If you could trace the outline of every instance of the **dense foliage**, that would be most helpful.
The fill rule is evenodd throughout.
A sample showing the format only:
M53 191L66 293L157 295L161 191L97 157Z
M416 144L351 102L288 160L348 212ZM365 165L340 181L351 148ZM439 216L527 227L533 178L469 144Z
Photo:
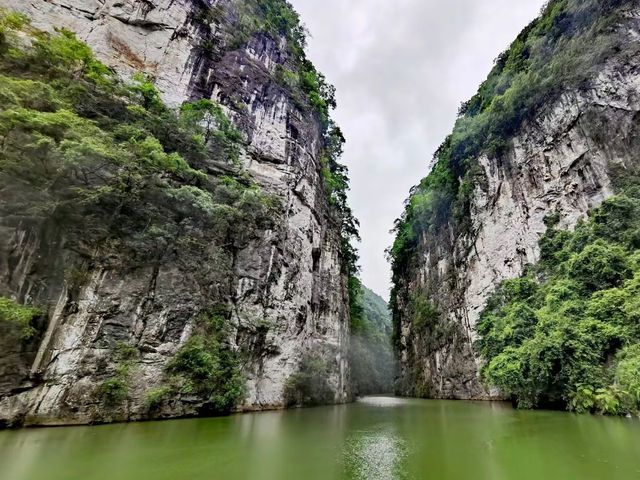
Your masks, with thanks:
M170 376L169 384L148 394L147 399L150 406L158 406L161 391L164 395L179 394L196 394L207 399L206 407L210 413L230 413L244 396L244 379L241 373L241 355L233 349L229 342L229 312L222 304L201 316L197 326L197 332L176 354L167 367L167 372Z
M501 155L508 147L510 140L526 120L531 119L540 108L570 88L582 88L594 77L603 62L614 53L632 58L637 52L637 43L630 44L625 41L622 33L616 33L614 27L619 18L618 8L631 0L551 0L543 10L542 15L525 29L507 51L499 56L492 71L475 96L461 107L460 116L452 133L435 154L435 165L430 175L412 190L403 215L395 224L396 240L388 252L392 265L395 285L391 300L396 329L400 321L397 302L398 295L406 295L400 291L402 279L410 275L411 264L421 237L439 233L446 224L453 228L456 235L463 235L468 227L470 195L477 186L482 186L483 176L477 160L483 154L491 156Z
M36 308L21 305L5 297L0 297L0 334L4 337L14 338L18 340L29 340L39 333L34 323L38 316L42 315L42 311Z
M218 305L200 316L196 322L194 333L184 346L179 349L166 367L166 378L160 387L149 390L146 394L146 403L151 413L157 412L164 404L185 396L194 396L203 401L202 414L226 414L232 411L244 397L245 381L241 372L242 362L241 355L230 346L229 311L222 305ZM120 406L129 396L131 374L140 355L138 349L129 345L119 344L114 351L116 366L114 374L102 382L97 392L106 410Z
M395 370L395 363L391 341L392 328L390 311L387 304L382 298L363 285L362 290L358 298L358 304L362 310L358 323L352 325L352 331L350 353L349 357L350 361L352 383L355 394L360 395L388 393L393 392L393 386Z
M70 32L61 29L52 35L30 30L33 40L31 46L15 40L0 58L0 136L2 143L0 162L0 184L10 199L9 206L16 212L29 212L38 217L48 218L69 229L70 237L79 243L133 249L142 260L152 253L162 253L168 241L186 242L193 247L201 239L188 237L180 226L203 222L214 232L221 247L245 237L273 216L277 203L265 196L244 176L210 177L202 171L212 159L229 164L232 173L241 137L213 102L205 101L185 105L177 112L164 106L157 91L149 80L139 74L131 84L120 83L106 67L95 60L90 49Z
M555 229L556 218L549 217L549 230L541 240L542 261L521 278L504 282L497 293L491 298L477 328L481 337L475 346L486 362L481 373L486 381L511 395L520 407L564 406L579 412L590 411L611 414L637 413L640 409L640 187L630 186L591 213L589 219L580 223L573 233Z

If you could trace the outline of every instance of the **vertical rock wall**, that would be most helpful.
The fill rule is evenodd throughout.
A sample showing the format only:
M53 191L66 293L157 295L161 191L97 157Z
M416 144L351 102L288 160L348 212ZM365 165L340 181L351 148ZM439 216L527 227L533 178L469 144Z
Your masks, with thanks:
M640 64L621 55L608 59L596 78L591 79L589 89L564 92L560 99L538 111L534 121L525 123L513 140L508 153L495 158L483 157L477 159L485 180L475 187L471 203L471 228L463 236L456 236L451 225L437 234L426 234L421 240L412 274L402 282L402 288L408 293L398 301L401 315L399 391L403 394L441 398L484 399L499 396L499 392L490 392L478 379L479 361L471 348L476 336L475 327L490 295L502 281L520 276L526 264L535 264L540 258L538 242L546 230L544 217L560 213L560 228L570 229L593 208L613 194L612 177L640 164ZM407 300L413 292L425 292L443 314L434 329L426 331L415 328L407 311ZM640 40L640 10L636 7L627 12L623 27L630 43Z
M331 369L328 381L338 402L348 401L348 296L341 256L339 227L328 208L321 174L320 159L322 127L318 116L294 100L291 93L273 80L276 65L287 65L286 39L258 33L239 43L233 37L239 11L231 0L30 0L23 2L0 0L0 5L29 15L35 28L50 30L55 26L67 28L92 47L98 58L126 79L138 71L152 75L167 104L175 107L186 101L209 98L219 102L247 139L241 158L242 167L265 192L278 196L284 208L276 224L248 240L233 254L231 292L233 343L246 354L247 394L243 409L264 409L284 406L283 390L286 379L297 370L300 359L309 351L321 351ZM216 286L216 271L223 268L210 248L197 257L168 246L159 266L136 268L123 257L91 269L90 275L71 293L67 275L69 267L83 261L66 248L64 233L16 214L0 219L0 294L24 303L46 307L46 329L40 340L16 353L5 349L0 356L0 418L21 417L28 424L85 423L96 419L95 389L114 368L113 347L120 342L136 346L142 354L133 369L129 399L114 419L146 418L144 393L159 385L167 362L190 337L196 319ZM196 399L167 406L160 415L167 417L198 414L201 404ZM211 160L208 174L221 174L229 167ZM215 21L204 22L205 16L215 14Z

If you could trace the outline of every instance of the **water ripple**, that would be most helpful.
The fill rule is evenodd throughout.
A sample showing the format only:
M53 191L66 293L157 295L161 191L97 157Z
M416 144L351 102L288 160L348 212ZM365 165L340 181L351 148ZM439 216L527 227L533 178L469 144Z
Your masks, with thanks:
M344 451L344 459L347 478L355 480L393 480L406 478L403 466L407 453L406 442L389 432L357 432L347 439L346 447Z

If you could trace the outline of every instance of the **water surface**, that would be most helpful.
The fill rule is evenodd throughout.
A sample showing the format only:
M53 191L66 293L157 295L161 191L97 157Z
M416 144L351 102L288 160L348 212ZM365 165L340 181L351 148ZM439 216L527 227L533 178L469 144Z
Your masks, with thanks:
M486 480L619 480L640 479L640 422L623 419L573 415L560 412L517 411L504 404L410 400L370 396L353 405L300 410L239 415L230 417L102 426L23 430L0 432L0 480L221 480L225 479L280 480L381 479Z

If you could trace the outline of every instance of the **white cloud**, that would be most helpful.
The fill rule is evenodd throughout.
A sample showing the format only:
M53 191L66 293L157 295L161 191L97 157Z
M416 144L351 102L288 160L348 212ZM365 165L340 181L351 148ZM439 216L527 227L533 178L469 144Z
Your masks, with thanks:
M473 95L490 70L494 59L539 12L545 0L291 0L310 31L309 57L338 89L338 108L333 116L344 131L347 141L343 161L350 169L352 190L350 197L352 207L361 224L362 243L360 247L363 282L387 298L391 275L383 252L394 240L389 232L402 209L410 188L426 175L432 154L452 129L459 104Z

